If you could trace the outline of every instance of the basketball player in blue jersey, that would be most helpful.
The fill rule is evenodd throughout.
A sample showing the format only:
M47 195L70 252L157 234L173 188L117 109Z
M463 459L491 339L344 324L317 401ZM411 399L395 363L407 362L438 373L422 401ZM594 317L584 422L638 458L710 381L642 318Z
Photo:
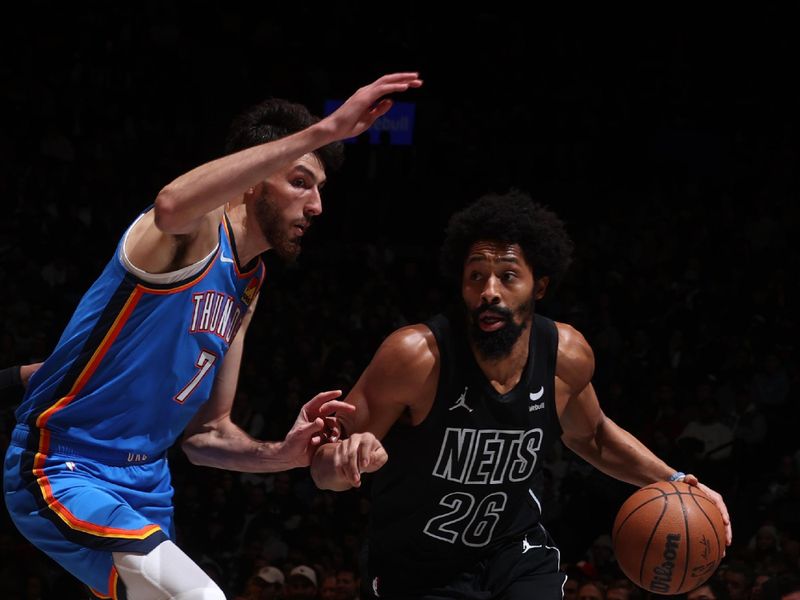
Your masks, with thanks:
M320 193L328 169L341 160L341 139L359 135L392 106L388 95L422 85L416 73L386 75L359 90L333 114L319 121L302 106L278 100L264 102L235 120L228 142L229 154L178 177L160 192L153 207L142 213L126 231L105 270L82 299L51 356L31 378L5 460L4 497L15 524L27 538L90 587L95 597L139 599L225 599L221 589L171 541L174 537L172 491L165 452L183 434L182 447L195 464L252 472L274 472L308 465L316 447L338 431L333 413L353 409L337 399L339 391L321 392L305 405L282 442L253 440L230 420L244 339L265 274L260 254L270 249L288 260L298 255L303 235L322 208Z
M606 474L635 485L680 478L708 493L723 512L730 544L730 525L723 499L692 476L678 473L603 414L591 384L594 362L591 348L578 330L536 314L533 306L562 275L571 261L572 243L557 215L514 191L506 196L485 196L450 219L442 254L444 272L461 288L462 306L449 314L397 330L386 339L346 399L357 411L341 416L343 440L317 448L311 472L318 487L337 490L360 486L362 473L373 473L368 574L372 589L382 599L562 599L565 575L559 571L559 552L540 522L542 509L535 491L543 453L559 436L568 447Z

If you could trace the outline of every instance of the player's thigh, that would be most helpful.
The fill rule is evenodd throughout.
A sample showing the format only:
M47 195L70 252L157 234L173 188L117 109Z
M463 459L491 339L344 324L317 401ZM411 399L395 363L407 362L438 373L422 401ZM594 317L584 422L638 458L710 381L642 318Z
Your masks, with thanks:
M503 600L563 600L563 585L567 576L563 573L554 573L552 574L529 577L524 577L512 582L500 597Z
M39 458L30 450L12 445L7 451L4 468L4 494L8 510L17 528L32 544L44 552L84 583L101 594L108 594L114 589L116 580L111 552L118 551L148 552L168 537L164 531L169 521L156 522L141 511L133 508L118 491L109 488L109 483L96 477L97 465L53 457Z
M497 552L491 561L487 572L494 598L505 600L563 600L563 586L566 580L566 574L560 571L560 552L544 528L540 527L528 533L523 540L512 542Z

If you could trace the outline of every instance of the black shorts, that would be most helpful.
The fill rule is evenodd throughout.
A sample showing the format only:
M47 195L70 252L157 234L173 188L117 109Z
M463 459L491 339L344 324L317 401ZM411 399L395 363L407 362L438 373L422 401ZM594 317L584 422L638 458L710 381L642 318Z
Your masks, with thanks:
M525 539L512 540L500 547L492 554L456 576L445 584L433 586L423 590L383 589L379 581L372 581L374 597L382 600L562 600L566 574L560 571L560 552L542 526L527 535ZM406 573L406 580L413 589L415 577L414 573Z

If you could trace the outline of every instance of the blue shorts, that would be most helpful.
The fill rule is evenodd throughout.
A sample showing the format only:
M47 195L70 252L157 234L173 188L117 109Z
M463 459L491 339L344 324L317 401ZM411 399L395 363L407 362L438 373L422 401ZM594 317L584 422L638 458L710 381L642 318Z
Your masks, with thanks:
M148 462L131 464L128 456L116 451L77 445L20 425L15 428L5 459L4 472L4 496L10 514L16 526L27 539L92 589L99 598L117 598L124 587L113 564L112 552L147 553L165 540L174 537L173 508L171 502L173 494L166 457L162 455Z

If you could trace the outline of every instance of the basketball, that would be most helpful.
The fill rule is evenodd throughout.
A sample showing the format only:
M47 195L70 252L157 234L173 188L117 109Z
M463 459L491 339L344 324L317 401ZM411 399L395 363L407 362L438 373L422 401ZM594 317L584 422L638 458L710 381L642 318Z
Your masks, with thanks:
M623 504L617 514L612 531L612 543L619 566L628 578L642 588L657 594L674 595L695 589L711 577L722 559L725 548L725 528L721 514L712 500L696 487L680 482L662 482L646 485L633 493Z

